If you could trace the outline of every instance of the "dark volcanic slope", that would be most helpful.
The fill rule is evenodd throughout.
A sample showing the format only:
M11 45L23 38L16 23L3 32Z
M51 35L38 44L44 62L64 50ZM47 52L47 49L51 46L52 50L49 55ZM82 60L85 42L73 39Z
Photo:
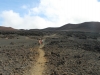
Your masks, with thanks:
M52 31L59 29L54 27L53 29L53 27L49 27L41 30Z
M88 32L89 31L100 32L100 22L83 22L85 23L75 24L66 24L60 27L50 27L43 29L29 29L32 31L37 31L41 30L46 31L83 31ZM0 31L16 31L18 30L10 27L6 27L0 26ZM19 30L23 30L25 29L21 29Z
M75 24L66 24L60 27L56 28L47 28L43 30L52 30L50 31L55 30L62 30L66 31L64 30L77 31L100 31L100 22L83 22L85 23Z

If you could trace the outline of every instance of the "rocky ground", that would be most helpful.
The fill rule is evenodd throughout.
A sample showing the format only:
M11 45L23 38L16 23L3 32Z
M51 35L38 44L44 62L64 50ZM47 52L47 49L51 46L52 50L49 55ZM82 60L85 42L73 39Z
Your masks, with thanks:
M41 37L44 39L44 45L43 47L39 47L38 43L38 39L42 36L24 36L12 34L13 35L0 35L0 75L99 75L100 73L100 34L98 33L80 32L48 32L44 31L43 34L45 34Z
M37 40L33 39L28 38L30 37L22 36L19 36L11 38L6 37L0 38L0 75L30 75L30 70L32 67L34 63L39 55L37 51L38 47L37 46ZM1 37L3 36L2 34Z
M98 45L100 46L100 41L97 41L93 39L90 40L86 39L73 38L73 36L69 37L63 36L64 37L60 36L59 37L57 36L58 37L53 37L47 38L46 42L49 42L45 45L44 49L45 53L45 57L48 59L46 65L48 65L48 71L50 75L99 75L100 73L100 47L98 47ZM89 45L87 46L89 47L85 48L84 44ZM93 45L96 45L97 49L93 47L96 47Z

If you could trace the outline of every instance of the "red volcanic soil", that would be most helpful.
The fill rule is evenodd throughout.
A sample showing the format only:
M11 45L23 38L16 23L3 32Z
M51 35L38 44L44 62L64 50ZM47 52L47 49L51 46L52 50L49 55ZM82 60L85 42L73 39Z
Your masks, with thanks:
M8 27L0 26L0 30L3 31L16 31L18 30L11 27Z

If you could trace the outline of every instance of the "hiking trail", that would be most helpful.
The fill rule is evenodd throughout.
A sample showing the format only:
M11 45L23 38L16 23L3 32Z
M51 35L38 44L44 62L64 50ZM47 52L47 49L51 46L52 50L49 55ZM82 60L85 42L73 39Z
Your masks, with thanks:
M38 50L39 56L31 71L31 75L44 75L45 73L46 66L45 63L47 61L45 57L44 58L45 53L43 49L42 49L46 43L45 44L45 39L48 37L55 37L56 35L57 34L52 34L54 35L46 36L42 37L45 38L42 40L44 40L43 44L39 46Z
M44 56L45 54L42 48L44 45L41 45L38 49L39 56L36 63L35 64L32 69L32 71L31 75L43 75L44 71L46 66L45 65L46 60Z

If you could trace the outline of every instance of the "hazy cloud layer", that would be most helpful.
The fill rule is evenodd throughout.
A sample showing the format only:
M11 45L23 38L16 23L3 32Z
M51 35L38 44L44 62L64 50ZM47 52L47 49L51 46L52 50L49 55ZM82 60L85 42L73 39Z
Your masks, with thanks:
M3 11L1 15L4 20L2 24L4 26L9 26L15 28L21 29L22 28L27 29L40 28L53 27L57 26L61 26L67 23L79 23L87 21L100 21L100 3L96 0L40 0L39 6L33 8L29 8L25 5L22 5L22 8L28 11L29 13L24 15L24 17L22 17L20 16L20 12L15 12L12 10L7 11Z

